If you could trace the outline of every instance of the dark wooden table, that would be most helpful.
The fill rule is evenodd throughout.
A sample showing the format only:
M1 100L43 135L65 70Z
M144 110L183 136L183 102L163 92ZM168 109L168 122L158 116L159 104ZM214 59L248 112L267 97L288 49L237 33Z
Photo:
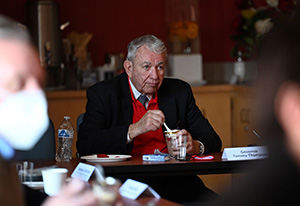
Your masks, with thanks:
M150 176L179 175L189 175L214 174L237 173L244 172L248 166L250 166L258 161L264 161L262 160L254 160L232 161L225 161L221 159L222 152L210 154L214 156L214 160L208 161L182 161L171 159L173 160L162 162L151 162L143 161L141 156L135 156L124 161L118 162L94 163L86 162L85 160L77 159L72 159L71 162L55 162L55 160L34 160L35 168L40 167L55 165L59 167L64 167L68 169L71 174L80 161L81 162L93 165L98 164L102 165L104 169L106 176L121 177L130 178L140 176L145 176L152 175Z
M119 162L91 163L81 159L73 159L69 162L57 162L54 160L33 160L35 168L45 167L54 165L60 167L67 168L70 176L80 161L91 165L100 164L104 169L106 176L110 176L118 178L131 178L133 179L138 176L160 176L169 175L167 176L176 175L187 175L214 174L237 173L245 172L248 166L250 166L258 161L264 161L262 160L255 160L233 161L225 161L221 159L222 152L210 154L214 156L214 160L206 161L182 161L171 159L173 160L162 162L153 162L143 161L141 156L135 156L124 161ZM134 201L123 197L123 202L127 205L137 206L142 205L154 205L158 206L163 205L179 205L175 203L162 198L159 199L149 197L145 198L139 198Z
M122 197L122 200L124 204L124 206L143 206L147 205L152 206L180 206L180 204L173 202L170 201L163 198L145 197L140 197L136 200L132 200L124 197Z
M214 160L210 161L181 161L173 159L169 161L161 162L151 162L143 161L141 157L133 157L127 161L116 163L100 163L104 168L106 174L113 176L122 176L127 177L155 175L161 176L166 175L188 175L195 174L193 175L210 174L214 174L235 173L244 172L245 168L256 161L225 161L221 160L222 152L210 154L214 156Z

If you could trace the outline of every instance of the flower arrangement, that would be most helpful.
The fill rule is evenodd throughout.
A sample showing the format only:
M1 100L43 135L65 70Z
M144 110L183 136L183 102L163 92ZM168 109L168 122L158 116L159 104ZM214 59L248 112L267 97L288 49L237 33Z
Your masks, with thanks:
M177 21L179 22L174 22L170 24L169 29L169 36L170 40L172 40L177 37L181 40L184 41L188 40L189 39L195 39L198 35L198 25L196 22L190 21Z
M168 37L168 49L169 53L174 54L183 54L200 53L200 45L199 24L198 20L200 15L198 14L199 10L198 0L166 0L166 17Z
M241 17L235 22L233 24L234 30L235 28L238 33L230 38L236 42L235 46L231 52L231 56L235 58L244 57L242 58L250 59L253 55L256 47L262 39L278 21L283 18L291 12L296 3L294 0L255 0L237 0L237 5L240 10Z
M198 37L199 35L199 27L197 22L193 21L174 21L176 22L172 22L169 24L168 31L169 39L172 44L172 52L175 53L190 53L194 52L192 48L192 41Z

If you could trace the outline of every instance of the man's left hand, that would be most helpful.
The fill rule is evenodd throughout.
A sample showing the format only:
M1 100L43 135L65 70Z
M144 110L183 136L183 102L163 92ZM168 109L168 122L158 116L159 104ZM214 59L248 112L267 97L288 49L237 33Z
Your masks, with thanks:
M194 140L193 139L191 135L187 130L183 129L184 130L180 130L177 135L180 135L187 136L187 147L186 152L188 155L199 154L200 152L200 143L198 141Z

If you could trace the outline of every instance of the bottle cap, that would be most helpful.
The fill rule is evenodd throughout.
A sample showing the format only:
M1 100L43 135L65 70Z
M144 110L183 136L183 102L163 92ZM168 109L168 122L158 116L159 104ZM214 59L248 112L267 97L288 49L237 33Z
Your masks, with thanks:
M64 119L69 120L71 118L68 116L64 116Z

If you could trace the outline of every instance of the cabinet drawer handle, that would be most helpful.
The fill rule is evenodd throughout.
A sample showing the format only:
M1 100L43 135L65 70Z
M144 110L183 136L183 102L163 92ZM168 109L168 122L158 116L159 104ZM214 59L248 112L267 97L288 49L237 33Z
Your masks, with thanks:
M242 110L241 108L240 115L240 119L241 123L245 123L246 121L246 115L245 114L246 110L243 108Z
M245 122L249 124L250 124L250 109L247 109L245 113Z

